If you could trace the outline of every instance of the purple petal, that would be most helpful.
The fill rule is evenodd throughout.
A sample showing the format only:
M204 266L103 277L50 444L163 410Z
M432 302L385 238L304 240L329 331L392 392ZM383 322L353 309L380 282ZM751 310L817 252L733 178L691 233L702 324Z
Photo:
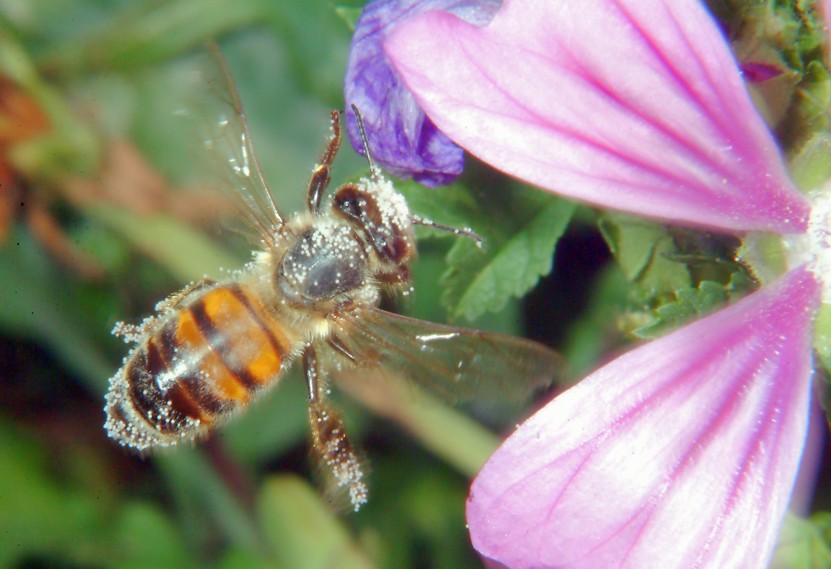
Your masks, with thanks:
M807 430L812 371L811 322L818 303L819 286L809 271L801 267L736 304L621 356L561 395L521 426L494 454L473 483L466 513L473 545L485 557L513 568L640 568L763 567L771 554L794 482Z
M732 231L753 230L804 231L810 206L790 181L776 145L748 95L728 46L703 6L692 0L591 0L571 1L507 0L488 26L474 27L446 13L431 13L405 21L385 42L385 50L425 111L440 129L471 153L500 169L544 188L601 206L673 221Z
M357 23L351 46L345 84L345 99L348 108L355 103L363 117L370 149L374 158L383 169L398 176L412 178L429 186L433 186L449 183L463 171L463 151L444 134L426 117L382 50L382 41L402 21L431 10L446 10L477 24L487 23L500 4L492 0L380 0L367 5ZM347 117L347 128L352 145L363 154L363 148L355 121L350 108Z

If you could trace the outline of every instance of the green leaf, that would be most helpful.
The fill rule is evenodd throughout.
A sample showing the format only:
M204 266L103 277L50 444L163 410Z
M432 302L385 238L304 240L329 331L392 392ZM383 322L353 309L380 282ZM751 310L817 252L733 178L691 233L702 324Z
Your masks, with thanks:
M632 333L637 337L645 339L657 337L689 321L695 317L705 314L724 304L727 299L727 293L723 285L709 281L700 283L698 288L687 288L676 291L676 301L662 305L656 309L656 319L648 325L639 328Z
M609 316L619 314L627 304L631 287L620 268L615 263L610 263L602 271L592 287L587 307L578 321L573 324L567 333L562 352L569 364L570 370L569 377L577 380L595 368L605 355L621 345L623 338L615 318Z
M49 126L46 132L13 146L9 152L9 158L15 169L25 174L29 182L38 181L53 182L64 179L67 175L90 174L97 170L100 151L100 141L91 128L77 118L62 94L44 80L29 58L24 46L15 42L10 34L0 27L0 76L7 76L34 101L46 116Z
M353 542L346 528L322 500L318 492L304 481L294 476L283 475L269 478L265 483L259 502L259 509L266 537L278 562L293 569L328 569L334 567L341 569L371 569L374 565L362 550Z
M219 468L207 460L206 455L198 450L180 447L166 452L159 452L154 458L154 462L164 473L172 494L176 500L181 512L180 520L187 525L187 535L207 536L217 529L209 523L218 524L228 543L245 549L256 550L262 546L261 538L252 515L243 505L234 488L219 476ZM207 543L196 543L196 547L206 547Z
M828 110L831 99L831 81L828 72L820 61L809 61L806 66L805 71L794 98L793 105L782 126L779 136L789 150L793 151L799 149L817 133L827 130L828 124Z
M276 564L274 560L269 558L265 555L249 550L233 548L226 552L217 566L217 569L288 569L283 564Z
M90 566L96 563L106 548L99 539L106 524L106 509L112 505L103 497L107 493L94 493L56 475L55 470L61 461L54 451L49 451L26 432L0 421L0 536L0 567L17 567L19 562L29 557L75 562L79 566Z
M762 285L772 282L787 271L787 257L785 244L780 235L756 232L748 235L743 239L742 244L737 253L737 257L747 266L755 279Z
M401 189L414 212L436 222L460 228L470 227L484 239L484 247L480 250L471 239L459 238L448 254L447 260L449 268L440 281L444 289L442 300L452 319L464 318L474 320L486 312L500 310L509 299L522 296L535 286L540 277L550 272L556 243L564 232L575 210L574 204L531 188L514 186L499 192L473 194L459 184L435 190L414 190L411 185Z
M235 2L224 0L175 0L168 2L146 2L140 3L114 17L107 26L91 33L87 32L79 38L71 38L64 44L56 45L41 58L40 65L54 73L76 75L104 70L123 70L146 66L175 56L189 49L236 29L262 20L271 9L267 0L243 0Z
M802 519L789 514L785 518L771 564L771 569L827 569L831 568L831 549L828 538L831 527L831 516L827 513L814 514L810 519Z
M636 306L626 317L624 328L640 338L656 337L695 317L711 311L728 300L735 300L756 286L756 281L746 266L734 260L740 257L744 262L753 252L746 248L737 256L738 240L720 235L673 228L615 213L606 213L600 221L599 228L626 277L638 285L629 303Z
M688 269L684 264L671 260L671 255L677 251L672 237L664 226L622 214L608 213L600 219L599 228L610 249L629 280L638 282L644 291L645 298L660 294L664 294L690 286L691 281Z
M729 302L733 302L737 301L759 287L758 281L747 271L742 268L732 273L730 279L725 288L728 296Z
M338 387L360 402L377 415L388 418L405 428L426 448L465 475L472 478L481 468L487 459L497 448L499 439L479 423L434 397L403 381L386 378L376 382L365 373L352 373L339 376Z
M822 304L816 316L814 332L814 346L819 362L826 371L822 381L825 383L825 389L821 390L823 405L829 424L831 424L831 389L829 389L829 377L831 377L831 305L827 304Z
M90 332L89 325L95 323L88 313L84 312L80 287L58 268L27 232L18 227L10 235L4 247L0 248L0 287L4 300L0 305L0 327L21 336L35 339L50 347L67 367L80 376L93 393L103 393L107 378L113 371L111 363L104 355L95 335Z
M452 184L434 189L429 189L420 184L410 181L398 181L395 188L406 198L408 205L413 212L426 219L455 228L464 228L472 226L474 230L481 233L487 225L489 220L482 212L486 204L486 195L474 193L461 183ZM455 237L452 233L420 226L416 228L418 236L422 238L433 237Z
M136 502L126 504L115 526L115 534L114 549L117 560L118 567L126 569L141 569L155 567L175 567L179 568L200 567L198 561L192 558L181 535L181 531L157 506Z
M127 210L108 205L98 204L85 207L90 217L98 220L123 236L148 256L166 268L182 282L201 280L207 274L216 275L218 269L238 268L241 264L240 260L212 242L203 234L188 227L167 215L139 215Z
M363 9L358 7L338 6L335 8L335 12L345 23L350 31L354 31L357 21L362 13Z
M343 23L342 15L338 14L329 0L312 0L276 2L264 0L271 7L272 13L269 22L275 35L281 37L292 76L302 88L333 108L343 108L343 75L346 68L352 31Z
M373 462L373 493L369 502L356 517L355 523L360 524L362 541L367 542L367 535L375 538L371 543L373 556L381 567L406 568L455 569L481 567L469 543L469 537L465 527L465 502L469 489L469 482L430 457L408 450L406 459L397 453L388 453Z
M790 171L796 184L802 189L809 192L822 187L831 176L831 135L825 131L813 135L791 160Z

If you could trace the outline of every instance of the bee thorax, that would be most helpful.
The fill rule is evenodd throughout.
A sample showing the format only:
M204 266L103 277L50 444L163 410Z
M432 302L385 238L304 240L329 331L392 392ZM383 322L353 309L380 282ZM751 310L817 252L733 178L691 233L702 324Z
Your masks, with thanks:
M277 269L276 280L278 287L286 299L297 304L308 305L335 298L339 295L360 287L364 283L367 264L367 255L362 243L348 226L340 224L316 224L301 235L293 246L282 259Z

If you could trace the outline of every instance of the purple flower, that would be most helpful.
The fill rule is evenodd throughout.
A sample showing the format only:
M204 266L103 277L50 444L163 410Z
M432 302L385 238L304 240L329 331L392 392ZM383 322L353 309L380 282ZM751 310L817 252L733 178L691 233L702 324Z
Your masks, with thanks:
M456 143L496 168L549 190L587 202L665 221L745 235L749 244L757 231L780 235L788 271L738 303L617 358L551 402L516 431L489 460L472 485L467 511L472 543L485 558L512 568L761 567L769 561L795 480L806 435L811 386L813 322L820 303L831 299L831 203L827 188L818 189L810 202L792 184L776 143L750 99L728 45L702 5L693 0L507 0L488 26L473 26L447 13L428 13L401 24L384 44L385 51L428 116Z
M451 183L463 170L463 150L455 144L427 118L381 48L383 41L400 22L431 10L443 10L480 25L486 24L499 7L499 2L494 0L377 0L367 5L357 23L351 46L345 84L345 99L348 109L347 128L352 145L363 154L363 148L351 108L352 104L356 105L363 118L373 157L384 170L401 177L412 178L430 187Z

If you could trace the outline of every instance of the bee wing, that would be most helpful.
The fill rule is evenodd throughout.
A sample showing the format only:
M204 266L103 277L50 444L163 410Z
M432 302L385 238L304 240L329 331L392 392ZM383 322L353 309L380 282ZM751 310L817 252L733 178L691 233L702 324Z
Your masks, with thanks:
M194 86L189 90L190 96L173 112L189 121L189 128L196 131L195 136L202 142L200 157L206 158L209 163L201 165L212 179L208 183L232 200L243 220L262 238L268 240L273 239L275 229L283 225L285 219L275 203L272 193L264 177L254 150L245 113L228 66L218 47L211 43L194 56L188 70L190 83Z
M335 322L335 334L340 344L341 351L350 354L357 364L378 366L405 377L429 392L453 403L458 403L481 397L492 401L521 402L527 400L532 393L549 385L564 367L560 356L552 350L532 341L504 335L441 325L393 314L374 307L367 307L352 311ZM340 358L336 365L343 367L348 358L332 350L328 358Z

